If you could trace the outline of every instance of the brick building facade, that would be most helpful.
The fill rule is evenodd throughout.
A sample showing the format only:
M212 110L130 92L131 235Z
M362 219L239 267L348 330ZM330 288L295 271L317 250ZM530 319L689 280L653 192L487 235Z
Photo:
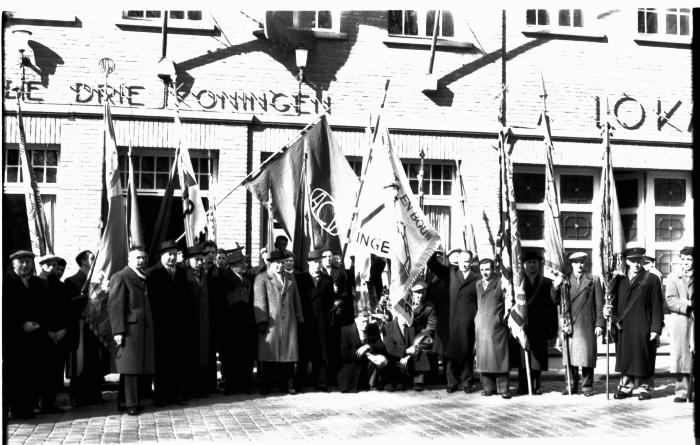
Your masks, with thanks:
M245 11L169 11L166 56L175 63L186 141L206 197L220 200L266 157L289 141L325 107L330 107L329 121L342 148L356 171L369 144L365 128L378 109L387 79L391 79L383 113L410 178L416 183L420 150L425 151L426 211L441 233L447 248L462 245L459 187L455 160L462 160L467 203L482 258L493 254L490 242L498 230L498 158L496 149L501 86L503 18L500 9L443 11L433 69L438 89L424 92L435 12L431 11L290 11L289 22L314 31L300 97L294 51L264 38L260 31L264 14ZM613 117L612 155L627 243L645 246L665 274L682 246L693 243L691 51L692 19L689 9L537 10L521 8L506 12L506 117L516 136L514 150L516 191L525 247L542 247L542 218L544 175L544 146L537 126L544 78L554 146L555 174L560 196L565 249L595 249L600 208L597 204L602 153L600 124L608 103ZM98 62L109 57L116 67L108 79L117 143L124 154L131 144L137 165L140 205L148 242L174 153L173 99L166 100L157 65L163 52L162 11L85 10L62 14L6 13L4 17L3 207L5 256L28 236L20 228L26 219L17 159L16 87L19 81L18 49L23 46L31 64L26 70L23 111L29 144L51 222L56 253L69 258L98 242L103 136L102 109L105 79ZM261 205L241 187L217 206L218 240L221 246L245 245L255 264L264 231Z

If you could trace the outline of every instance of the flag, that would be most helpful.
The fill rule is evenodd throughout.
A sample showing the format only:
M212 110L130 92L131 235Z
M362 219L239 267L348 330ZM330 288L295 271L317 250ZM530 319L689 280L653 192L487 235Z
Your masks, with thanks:
M176 147L175 161L172 166L161 203L154 227L148 258L149 267L159 262L158 249L161 243L166 240L172 209L172 199L174 192L176 182L177 160L179 155L178 150Z
M463 226L463 236L464 248L470 251L475 255L477 255L477 245L475 235L475 233L471 219L467 211L466 192L464 184L461 166L462 166L462 161L456 161L458 178L460 187L460 204L462 212Z
M440 242L440 236L430 223L413 195L401 161L391 145L390 136L384 120L380 117L378 121L367 161L361 190L358 197L359 206L351 234L349 251L364 253L365 258L371 253L389 259L391 264L389 289L391 304L398 313L405 317L410 324L413 320L411 287ZM361 266L367 266L364 258Z
M560 306L561 330L566 335L572 335L571 307L568 282L561 235L559 206L558 196L554 179L552 154L553 150L549 118L544 110L540 118L540 124L543 129L546 156L545 173L544 240L545 244L544 265L544 275L552 280L558 275L565 275L564 282L560 288L561 302Z
M26 136L23 123L21 107L20 95L17 96L17 113L19 132L19 156L23 181L26 187L25 199L30 239L32 250L40 256L48 254L53 254L53 245L50 234L49 228L43 207L43 203L37 183L36 177L33 171L29 152L26 148Z
M624 240L615 184L611 157L610 138L611 128L609 121L605 123L603 137L603 161L600 190L601 204L601 234L598 247L600 259L599 269L599 275L605 287L606 299L610 298L610 280L614 269L620 266L620 260L616 261L622 251Z
M502 279L501 281L506 299L506 305L509 309L507 316L511 335L516 338L524 349L529 349L529 344L524 328L527 322L527 302L525 297L523 276L521 268L521 248L517 213L513 185L513 168L509 150L506 146L510 144L511 129L503 128L499 133L499 152L501 191L500 196L501 226L499 230L501 267Z
M134 180L134 176L132 156L132 147L129 145L128 158L128 181L127 204L127 212L129 235L129 248L136 246L143 246L145 249L145 244L138 206L136 187Z
M208 239L212 241L216 242L217 238L217 230L216 207L216 192L217 182L214 177L213 172L213 160L210 154L207 162L209 162L209 208L207 211L207 221Z
M306 270L308 252L315 249L330 248L338 251L344 243L352 213L351 204L354 200L358 184L358 180L337 143L325 114L293 142L273 155L252 175L242 183L263 203L271 203L274 216L292 240L296 263L300 270Z
M118 156L114 130L112 122L109 104L105 103L104 119L105 131L105 140L104 154L105 172L103 186L109 199L107 219L89 275L86 285L89 297L86 309L86 319L90 327L105 345L109 346L112 342L112 338L106 304L109 291L109 281L112 275L127 266L128 248L128 238L125 200L122 193L118 164Z
M208 223L207 212L205 211L199 187L189 154L189 150L183 142L183 132L178 110L175 108L175 118L176 140L178 147L176 161L182 195L182 201L186 243L187 247L199 244L207 239L208 229Z
M264 32L267 39L289 49L295 49L301 47L308 49L312 48L315 41L313 31L300 26L294 26L294 11L266 11ZM297 11L300 16L300 20L304 21L304 14L309 13L316 17L315 11ZM314 27L311 23L309 28Z

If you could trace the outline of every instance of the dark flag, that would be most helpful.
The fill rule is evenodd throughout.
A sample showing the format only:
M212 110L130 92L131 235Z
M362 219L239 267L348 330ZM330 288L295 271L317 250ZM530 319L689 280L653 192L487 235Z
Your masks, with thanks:
M134 182L134 174L132 158L132 151L130 145L128 155L128 180L127 203L127 212L129 235L129 247L138 246L145 246L140 216L138 208L137 199L136 186Z
M172 209L172 204L177 177L176 173L177 169L177 162L175 161L172 166L161 203L154 227L148 258L148 264L153 265L159 261L159 256L157 252L159 245L166 240ZM178 155L176 152L176 160Z

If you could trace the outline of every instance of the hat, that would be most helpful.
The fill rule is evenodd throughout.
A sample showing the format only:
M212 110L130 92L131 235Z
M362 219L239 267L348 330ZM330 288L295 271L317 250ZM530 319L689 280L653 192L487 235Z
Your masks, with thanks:
M243 254L242 252L242 248L238 248L229 250L226 252L227 256L227 263L230 264L237 264L242 262L246 260L246 258Z
M540 254L533 250L529 250L522 256L522 260L520 261L524 262L532 260L542 261L544 259L543 258Z
M577 251L569 255L568 259L573 263L574 262L585 262L588 256L586 252Z
M9 255L10 260L13 260L19 258L25 257L29 257L34 258L35 254L32 252L28 250L18 250Z
M320 250L311 250L308 255L307 260L311 261L315 261L321 259L322 257L322 251Z
M418 292L427 289L428 285L425 281L417 281L413 286L411 289L414 292Z
M655 258L645 255L642 257L645 263L655 262L656 261Z
M131 247L130 246L129 252L135 251L139 251L146 252L146 250L145 246L141 245L135 245Z
M200 246L190 246L185 249L183 257L186 259L199 255L204 255L204 251L203 250Z
M646 249L641 247L633 247L635 248L630 248L625 250L622 252L622 256L627 259L638 258L642 258L646 252Z
M167 240L160 243L158 250L158 254L168 250L176 250L178 249L176 244L175 241L171 240Z
M694 247L692 246L687 246L680 250L680 255L685 255L694 256L693 251Z
M42 256L39 260L39 264L42 265L47 262L50 261L57 261L62 259L62 258L53 254L49 254Z
M268 257L268 261L271 262L282 261L287 258L287 256L286 252L281 251L277 250L273 250L269 255Z
M452 249L449 251L447 256L449 257L450 256L454 253L462 253L464 250L460 248L454 248L456 249Z

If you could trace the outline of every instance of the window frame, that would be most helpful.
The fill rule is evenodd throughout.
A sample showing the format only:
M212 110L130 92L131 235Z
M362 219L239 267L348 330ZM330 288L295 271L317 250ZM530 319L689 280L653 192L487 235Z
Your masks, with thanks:
M420 32L426 28L428 11L437 11L437 9L412 9L408 11L416 11L417 17L418 35L398 34L389 32L389 12L394 10L387 10L386 23L387 34L383 42L388 45L430 47L432 44L432 32L428 35L424 35ZM458 26L454 26L454 36L448 37L438 36L436 43L436 47L442 47L472 49L474 45L471 41L465 30ZM453 23L457 23L461 17L460 12L455 10L443 10L449 12L452 16ZM441 31L443 22L441 18Z
M216 31L216 25L211 16L206 10L178 10L158 10L159 12L168 11L183 11L186 17L188 11L200 11L202 14L202 20L191 20L186 18L180 19L168 17L168 29L177 30ZM121 16L116 21L117 26L128 28L162 28L163 20L163 16L155 18L145 17L147 11L157 10L158 9L150 9L144 10L144 17L127 17L127 11L141 11L130 9L121 11Z
M535 37L543 35L567 37L579 37L600 40L607 38L607 37L597 17L597 11L589 8L528 8L522 8L520 17L524 17L521 22L522 29L522 33L527 36L531 36ZM559 25L559 11L565 9L572 11L580 10L582 18L582 27L573 27L574 17L573 14L571 18L572 25ZM532 25L527 23L527 11L531 9L540 10L546 10L550 19L550 25L545 25L536 24Z
M635 27L635 36L634 41L638 43L666 43L688 45L691 43L693 32L693 25L692 8L678 8L656 7L654 8L633 8L634 17L632 21ZM689 16L689 35L671 34L666 34L666 17L670 9L677 9L676 17L680 17L682 13L680 9L690 9ZM640 10L650 10L655 9L657 13L657 33L645 33L639 32L638 25L638 14ZM659 32L662 28L665 32Z
M57 155L56 172L56 182L37 182L37 186L42 194L57 194L59 187L60 180L61 146L60 144L42 144L28 143L25 148L31 153L33 150L40 149L44 151L55 151ZM26 193L27 187L25 180L14 182L7 182L7 151L11 149L17 149L19 152L19 143L5 143L3 151L4 161L2 165L3 171L3 192L9 194L21 194ZM21 167L19 173L21 176ZM45 163L42 167L46 167ZM14 164L12 167L15 168Z

